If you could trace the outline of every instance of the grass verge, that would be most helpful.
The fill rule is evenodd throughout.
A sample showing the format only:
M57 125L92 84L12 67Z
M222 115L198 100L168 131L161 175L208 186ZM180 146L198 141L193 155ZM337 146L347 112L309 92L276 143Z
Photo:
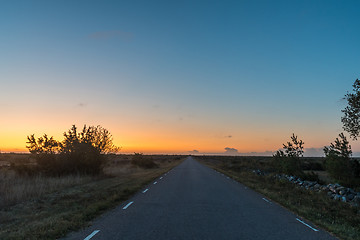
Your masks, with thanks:
M286 181L279 181L270 176L258 176L254 174L245 167L243 162L239 159L239 164L232 160L231 165L225 163L226 159L222 160L218 157L215 161L208 157L197 158L197 160L214 169L227 175L260 193L264 195L268 198L278 203L301 217L309 220L320 227L330 232L341 239L348 240L360 240L360 208L352 207L345 203L338 201L331 200L325 193L320 193L304 190L296 187L292 184ZM235 166L239 165L242 167Z
M0 214L0 239L56 239L65 236L68 232L77 230L90 224L91 220L108 210L115 207L130 197L151 181L168 171L172 168L179 164L181 160L169 157L169 159L158 164L159 168L151 169L130 168L126 171L122 171L126 167L121 167L118 174L67 188L48 194L42 195L41 197L23 202L7 208L1 209Z

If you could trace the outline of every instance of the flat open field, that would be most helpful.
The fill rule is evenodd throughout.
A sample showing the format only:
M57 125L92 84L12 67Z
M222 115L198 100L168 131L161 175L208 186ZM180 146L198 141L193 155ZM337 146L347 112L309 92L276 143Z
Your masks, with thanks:
M77 175L60 177L50 177L36 176L30 177L18 176L11 166L21 163L33 164L30 154L0 154L3 165L0 170L0 203L1 207L0 214L0 239L54 239L64 236L67 232L76 230L89 224L92 219L109 209L113 208L136 192L149 182L168 171L183 160L183 156L141 156L145 159L149 159L155 163L157 167L146 169L135 166L131 164L132 155L108 155L103 175L94 177Z

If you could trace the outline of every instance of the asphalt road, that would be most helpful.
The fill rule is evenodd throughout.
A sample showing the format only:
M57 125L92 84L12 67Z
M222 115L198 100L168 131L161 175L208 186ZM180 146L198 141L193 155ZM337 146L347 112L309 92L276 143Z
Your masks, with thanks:
M337 239L328 233L320 229L307 221L300 218L277 204L270 201L260 194L253 191L225 176L207 167L188 157L184 162L143 189L132 198L115 209L105 214L94 221L91 227L69 235L66 239L86 240L139 239L155 240L190 239L227 239L279 239L283 240L302 239L306 240L317 239Z

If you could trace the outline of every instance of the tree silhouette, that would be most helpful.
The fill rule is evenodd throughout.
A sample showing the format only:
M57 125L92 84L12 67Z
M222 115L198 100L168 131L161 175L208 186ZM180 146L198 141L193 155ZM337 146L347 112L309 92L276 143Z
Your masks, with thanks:
M324 152L326 156L325 162L325 166L331 177L345 185L351 186L353 183L355 178L359 177L359 170L360 166L357 160L352 160L351 157L352 151L348 141L343 133L341 133L338 138L335 139L334 143L331 143L329 147L325 146L324 148Z
M64 132L64 137L63 141L57 141L52 137L49 138L46 134L36 139L34 135L27 136L27 147L37 161L37 167L39 172L48 175L54 175L56 176L70 174L98 174L102 172L104 160L104 154L117 152L120 149L114 145L112 136L108 130L100 126L84 126L81 132L77 132L77 128L74 124L67 132Z
M291 137L291 141L290 141L285 144L283 144L283 149L286 151L280 150L278 150L273 156L273 161L275 166L279 172L287 174L303 175L300 164L300 157L302 157L304 152L303 147L304 143L301 139L300 141L297 136L293 133Z
M341 119L341 120L343 124L343 129L350 134L350 137L355 140L356 140L360 133L360 80L356 79L353 85L353 92L351 93L347 93L344 98L345 99L347 100L348 106L344 107L346 108L341 111L345 114L344 115Z

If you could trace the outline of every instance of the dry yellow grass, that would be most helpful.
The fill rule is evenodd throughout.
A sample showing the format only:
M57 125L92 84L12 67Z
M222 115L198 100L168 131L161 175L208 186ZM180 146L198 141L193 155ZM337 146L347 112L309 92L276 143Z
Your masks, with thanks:
M9 172L3 175L1 181L3 185L0 188L4 191L12 204L5 208L0 208L0 239L4 240L9 239L57 239L63 236L69 231L73 231L85 226L94 218L105 211L116 206L121 202L127 199L133 194L157 177L163 174L180 163L183 158L178 156L148 156L157 163L158 168L146 169L135 167L130 164L129 156L125 157L117 156L109 159L104 170L105 175L96 178L92 177L71 176L58 178L49 178L41 177L16 179L14 173ZM15 188L10 191L9 188Z
M18 176L12 171L0 171L0 206L1 208L10 206L31 199L38 198L45 194L61 190L61 189L85 183L93 180L93 177L76 175L74 176L52 177L37 176L33 177L24 177Z

